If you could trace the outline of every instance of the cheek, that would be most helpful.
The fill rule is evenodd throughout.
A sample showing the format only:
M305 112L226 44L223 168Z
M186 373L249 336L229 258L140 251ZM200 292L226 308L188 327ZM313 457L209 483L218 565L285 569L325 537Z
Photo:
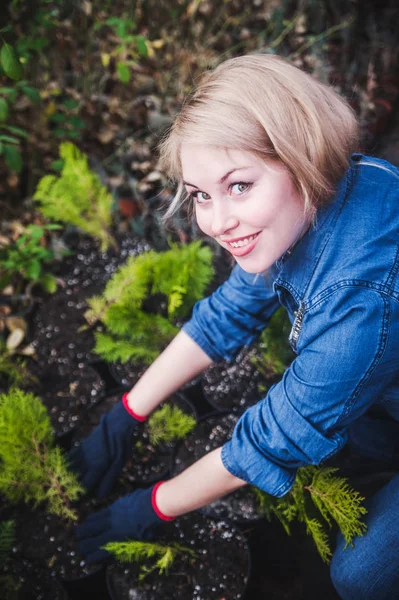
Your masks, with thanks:
M201 207L197 206L195 209L195 215L198 227L206 234L211 235L210 226L211 228L211 221L210 212L205 210Z

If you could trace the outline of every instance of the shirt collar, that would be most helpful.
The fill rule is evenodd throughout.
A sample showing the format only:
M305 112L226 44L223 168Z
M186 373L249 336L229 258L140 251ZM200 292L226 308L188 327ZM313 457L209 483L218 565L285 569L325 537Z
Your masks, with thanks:
M305 296L307 288L320 261L325 248L331 237L353 181L354 168L351 158L351 164L338 184L334 196L326 206L318 210L315 222L299 240L285 252L275 264L275 271L276 275L275 284L285 286L291 293L299 304Z

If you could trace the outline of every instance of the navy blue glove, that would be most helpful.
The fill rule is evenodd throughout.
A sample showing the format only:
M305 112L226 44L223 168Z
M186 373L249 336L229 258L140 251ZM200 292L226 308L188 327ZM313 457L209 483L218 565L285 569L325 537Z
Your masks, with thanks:
M95 430L84 439L78 447L72 449L69 454L69 466L78 476L80 481L88 493L98 498L102 497L110 493L131 451L133 434L139 421L145 421L146 417L133 416L132 412L127 405L127 394L125 394L120 402L115 405L112 410L102 416L100 423Z
M89 516L77 529L77 536L79 540L79 553L85 557L88 563L103 561L109 557L109 553L101 547L110 542L131 540L129 539L149 541L154 539L164 523L174 519L161 514L156 505L154 497L161 481L150 488L138 490L121 498L108 507Z

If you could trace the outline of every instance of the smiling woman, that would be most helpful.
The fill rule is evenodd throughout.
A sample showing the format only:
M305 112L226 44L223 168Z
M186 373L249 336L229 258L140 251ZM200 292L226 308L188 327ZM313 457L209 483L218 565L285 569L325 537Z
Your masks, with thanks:
M177 117L161 147L161 164L179 186L167 215L190 197L199 227L233 255L237 263L228 279L210 296L197 303L187 323L126 396L124 404L82 443L87 472L98 484L109 469L116 478L129 429L151 413L163 400L214 362L233 359L241 349L256 339L280 304L287 310L292 329L289 340L297 355L280 382L270 388L265 397L241 414L230 440L213 450L175 477L148 490L139 490L117 501L108 509L92 516L80 529L82 551L89 547L95 553L104 543L129 538L146 539L157 535L160 524L205 505L249 483L278 498L290 491L300 466L320 464L339 451L349 440L354 449L398 465L399 407L399 255L398 170L387 162L353 153L356 146L358 126L350 106L333 91L276 55L253 55L230 59L206 74ZM398 507L399 475L368 501L367 534L346 550L341 537L333 559L332 579L343 600L388 600L397 598L399 530ZM371 405L379 405L381 419L369 419L366 414ZM255 276L267 270L267 277Z
M183 143L181 149L182 173L187 192L194 201L195 212L198 225L204 233L214 238L218 243L232 254L245 271L252 273L259 273L266 270L290 247L298 240L306 225L304 202L296 189L290 173L286 167L276 161L265 161L247 152L203 145Z

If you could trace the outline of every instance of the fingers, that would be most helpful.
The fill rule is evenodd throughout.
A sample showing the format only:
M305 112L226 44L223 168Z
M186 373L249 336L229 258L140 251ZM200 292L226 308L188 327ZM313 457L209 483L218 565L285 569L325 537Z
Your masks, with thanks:
M88 516L82 524L77 527L76 532L78 539L90 538L97 536L101 534L109 529L111 522L110 511L109 507Z

